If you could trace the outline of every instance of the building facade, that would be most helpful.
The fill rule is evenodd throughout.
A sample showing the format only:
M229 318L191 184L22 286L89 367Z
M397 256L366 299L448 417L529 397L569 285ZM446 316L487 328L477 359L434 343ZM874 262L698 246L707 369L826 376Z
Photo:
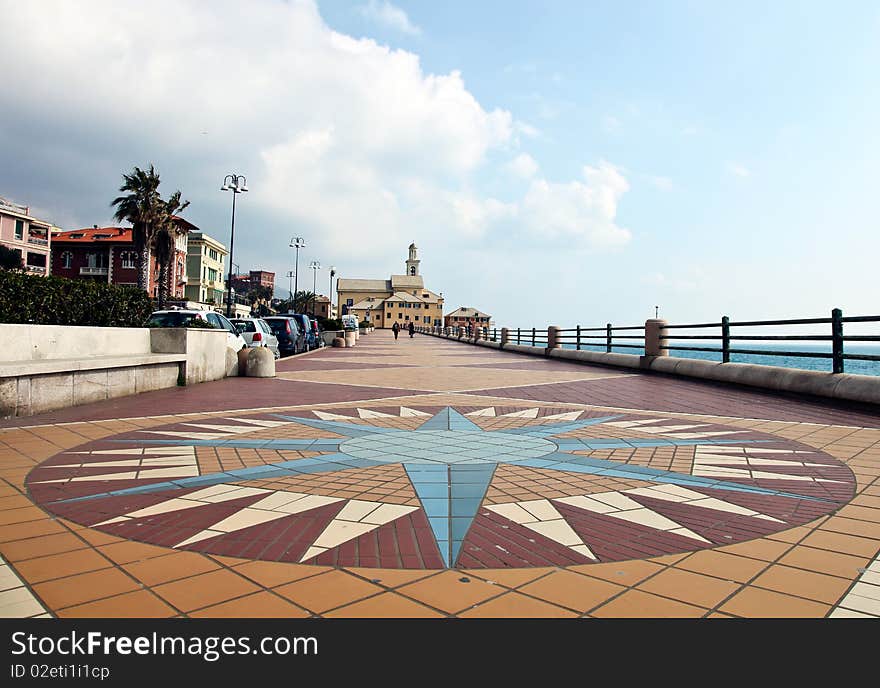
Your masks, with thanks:
M495 324L490 315L475 308L467 307L461 307L444 316L444 327L454 327L458 326L465 327L470 324L480 327L491 327Z
M30 215L29 207L16 204L0 196L0 242L21 256L24 268L28 273L45 276L50 274L51 266L50 255L52 232L58 229L50 222L40 220Z
M124 286L137 286L137 253L134 245L132 228L102 227L95 225L91 228L56 232L52 238L51 265L52 274L72 279L86 279ZM173 254L169 266L169 298L182 300L186 283L186 263L187 237L191 224L180 218L175 218L176 229ZM160 267L151 251L147 291L153 298L158 297L160 278Z
M377 328L391 328L396 321L402 328L412 323L423 326L441 325L443 318L443 293L438 294L426 288L420 272L420 262L415 243L409 246L408 258L405 263L406 271L404 275L393 275L387 280L353 279L339 278L337 282L338 304L342 314L355 314L360 321L367 321Z
M185 291L186 298L192 301L220 306L225 302L225 262L229 253L225 245L201 231L189 232L186 265L187 281Z

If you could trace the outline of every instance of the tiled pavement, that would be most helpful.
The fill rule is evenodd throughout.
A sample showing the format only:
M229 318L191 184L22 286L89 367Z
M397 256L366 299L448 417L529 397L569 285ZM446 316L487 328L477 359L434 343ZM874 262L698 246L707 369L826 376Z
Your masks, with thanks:
M750 390L520 356L424 337L394 339L377 331L363 337L354 349L332 349L280 362L276 380L236 379L145 394L4 423L0 438L0 615L8 616L443 617L799 617L880 617L880 414L875 409L776 396Z

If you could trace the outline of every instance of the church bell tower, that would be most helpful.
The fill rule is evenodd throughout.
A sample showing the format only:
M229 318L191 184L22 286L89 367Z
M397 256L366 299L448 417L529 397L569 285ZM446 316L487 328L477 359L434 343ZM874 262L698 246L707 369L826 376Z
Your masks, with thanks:
M420 262L417 256L417 248L414 242L409 247L409 258L406 262L406 274L410 276L415 276L419 275L419 264Z

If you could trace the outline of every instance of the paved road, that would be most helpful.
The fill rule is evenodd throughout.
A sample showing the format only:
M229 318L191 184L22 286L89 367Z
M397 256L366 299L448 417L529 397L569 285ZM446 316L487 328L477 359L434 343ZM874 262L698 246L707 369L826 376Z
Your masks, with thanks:
M169 389L7 422L0 433L0 614L10 616L475 616L602 617L641 616L880 616L880 415L872 408L785 397L719 385L528 357L423 336L394 338L380 331L363 336L355 349L329 349L279 362L277 379L236 378L185 388Z

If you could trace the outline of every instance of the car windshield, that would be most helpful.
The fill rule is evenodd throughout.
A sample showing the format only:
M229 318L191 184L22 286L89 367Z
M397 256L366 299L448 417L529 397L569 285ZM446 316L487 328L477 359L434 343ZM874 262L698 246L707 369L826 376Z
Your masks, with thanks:
M242 320L234 320L233 323L236 327L239 332L256 332L256 327L254 321Z
M174 312L154 313L147 322L147 327L180 327L185 325L197 317L195 314L186 312L172 311Z
M272 319L266 321L274 333L286 333L285 319Z

